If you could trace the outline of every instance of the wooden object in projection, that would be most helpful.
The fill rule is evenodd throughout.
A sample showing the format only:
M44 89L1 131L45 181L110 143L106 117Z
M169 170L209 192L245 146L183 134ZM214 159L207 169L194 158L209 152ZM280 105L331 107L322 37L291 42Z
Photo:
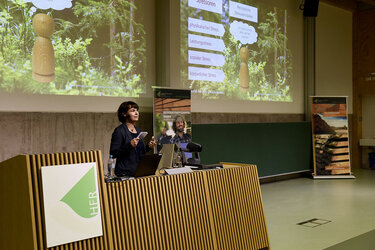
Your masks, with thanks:
M249 52L248 48L244 47L243 46L240 50L240 57L241 61L240 68L240 90L243 92L248 92L249 90L249 73L248 64L249 56Z
M113 183L105 183L100 151L17 156L0 164L0 197L3 204L0 208L0 248L9 250L28 249L38 250L47 249L46 244L41 179L41 166L48 166L92 162L97 162L98 180L102 214L103 236L87 239L50 248L52 250L62 249L79 250L104 249L108 250L137 249L269 249L269 242L256 165L239 165L226 169L202 171L177 175L147 177Z
M33 73L32 75L34 80L43 83L48 83L53 81L55 77L55 60L54 51L50 37L54 31L54 22L52 18L48 15L39 13L34 16L33 21L33 27L35 32L38 36L36 39L33 49L32 60L32 65Z

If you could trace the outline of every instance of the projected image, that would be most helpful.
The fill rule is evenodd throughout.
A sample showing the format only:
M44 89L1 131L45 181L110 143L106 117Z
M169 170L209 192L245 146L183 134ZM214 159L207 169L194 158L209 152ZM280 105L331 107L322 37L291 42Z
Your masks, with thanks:
M0 92L13 93L71 95L136 97L145 92L146 58L145 54L146 46L143 19L137 8L137 0L118 0L114 1L92 0L14 0L0 2Z
M291 93L292 71L292 59L291 52L288 47L287 28L288 19L287 10L267 3L270 1L250 0L181 0L180 11L181 23L180 32L182 67L181 80L185 88L191 88L193 93L199 94L204 98L216 99L221 98L248 100L281 101L292 101Z

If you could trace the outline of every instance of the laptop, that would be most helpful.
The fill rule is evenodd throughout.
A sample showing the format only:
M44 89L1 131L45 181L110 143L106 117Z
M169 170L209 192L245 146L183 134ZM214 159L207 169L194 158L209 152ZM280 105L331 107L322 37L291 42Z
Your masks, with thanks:
M136 178L145 176L154 175L158 167L158 165L162 156L162 154L152 154L148 155L143 155L141 159L137 169L135 175Z

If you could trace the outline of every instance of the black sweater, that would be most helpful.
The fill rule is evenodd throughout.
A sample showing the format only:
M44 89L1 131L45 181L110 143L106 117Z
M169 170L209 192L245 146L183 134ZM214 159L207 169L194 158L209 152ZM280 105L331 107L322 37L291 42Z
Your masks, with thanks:
M136 171L138 167L139 162L141 158L146 152L150 150L147 144L147 148L141 139L135 148L131 145L131 141L134 137L128 129L126 124L124 123L117 127L112 134L110 149L110 154L116 159L115 174L118 176L135 176ZM137 136L141 131L139 128L135 126L137 132Z

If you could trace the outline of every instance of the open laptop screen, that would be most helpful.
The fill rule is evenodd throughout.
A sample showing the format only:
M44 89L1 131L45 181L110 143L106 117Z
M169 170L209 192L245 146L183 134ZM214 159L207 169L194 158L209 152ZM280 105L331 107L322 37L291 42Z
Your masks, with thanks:
M143 155L141 159L135 174L135 177L141 177L145 176L154 175L158 167L162 154L153 154L149 155Z

